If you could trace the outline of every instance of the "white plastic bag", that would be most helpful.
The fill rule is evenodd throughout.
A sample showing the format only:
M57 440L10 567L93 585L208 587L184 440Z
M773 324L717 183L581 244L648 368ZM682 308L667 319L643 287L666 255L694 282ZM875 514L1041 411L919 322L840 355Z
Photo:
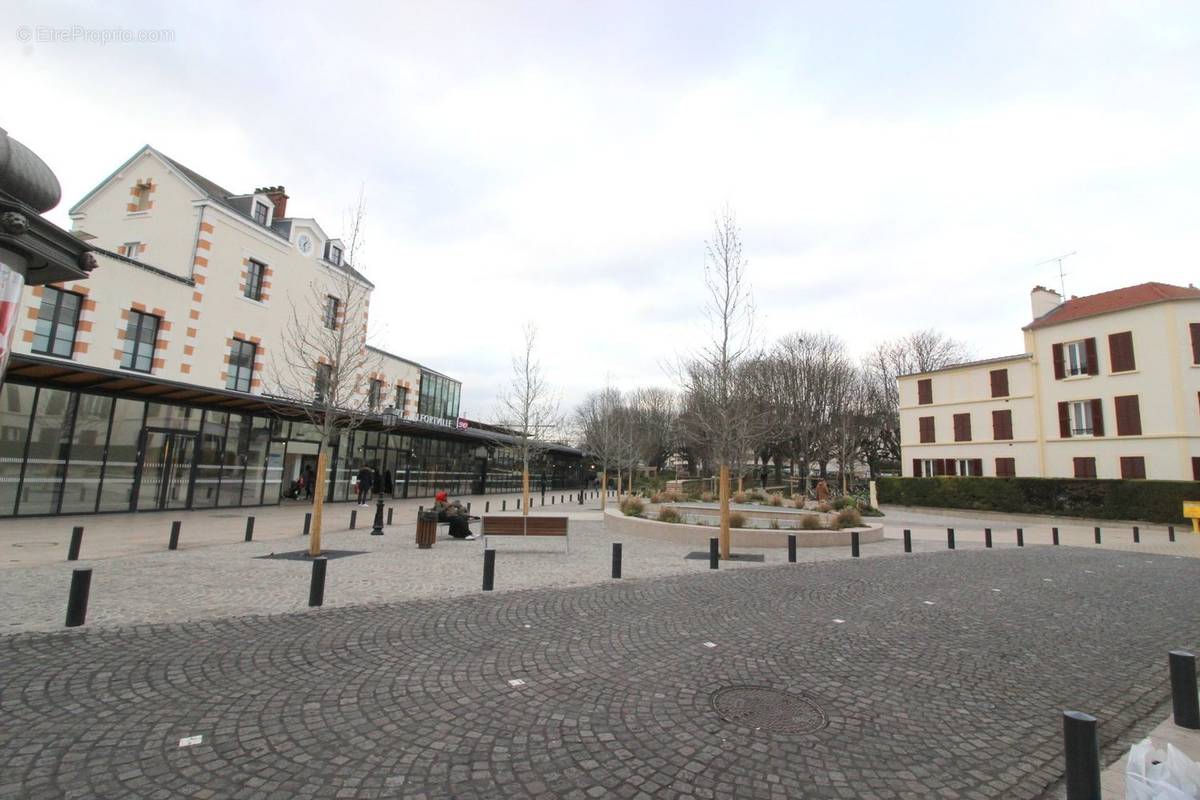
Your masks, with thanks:
M1148 738L1131 747L1126 770L1126 800L1198 800L1200 796L1200 765L1193 761L1169 743L1165 752L1154 747L1152 741Z

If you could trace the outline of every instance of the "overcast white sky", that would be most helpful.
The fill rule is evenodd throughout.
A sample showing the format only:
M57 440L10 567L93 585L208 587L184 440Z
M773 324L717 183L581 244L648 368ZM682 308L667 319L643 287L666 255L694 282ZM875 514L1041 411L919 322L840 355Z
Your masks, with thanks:
M0 73L5 75L0 125L44 157L62 181L64 202L49 216L65 226L67 208L146 142L233 191L283 183L292 215L313 216L334 233L363 183L368 203L368 243L362 266L379 288L372 304L377 344L462 379L465 415L488 420L527 319L541 327L543 364L568 405L609 376L622 386L668 382L661 364L702 336L702 250L716 212L728 203L740 218L764 340L798 329L833 330L860 354L882 339L930 325L968 342L979 357L1019 352L1033 284L1058 285L1056 267L1033 264L1069 250L1067 292L1082 295L1149 280L1183 284L1196 280L1200 235L1200 2L1129 2L595 2L203 3L65 3L8 1L0 5ZM18 41L18 27L172 29L175 41L157 44Z

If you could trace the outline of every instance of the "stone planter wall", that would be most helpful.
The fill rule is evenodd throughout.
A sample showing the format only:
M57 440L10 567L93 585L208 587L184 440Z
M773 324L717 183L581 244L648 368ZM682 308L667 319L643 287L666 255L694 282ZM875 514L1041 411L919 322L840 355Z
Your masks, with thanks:
M733 548L786 548L788 535L796 534L798 547L850 547L851 530L859 531L861 544L883 541L883 525L871 524L857 529L796 531L733 528L731 532ZM652 537L699 549L707 548L710 539L719 535L719 527L662 522L652 519L626 516L615 508L605 512L605 528L610 534ZM767 512L766 520L776 515Z

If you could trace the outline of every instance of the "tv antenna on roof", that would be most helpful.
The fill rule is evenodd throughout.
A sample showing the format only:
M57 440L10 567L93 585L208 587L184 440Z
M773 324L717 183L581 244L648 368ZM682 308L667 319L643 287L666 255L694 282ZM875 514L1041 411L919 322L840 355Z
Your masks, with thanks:
M1063 300L1066 300L1065 283L1065 278L1066 274L1063 270L1063 261L1068 258L1077 254L1077 250L1072 252L1048 259L1033 266L1042 266L1053 262L1057 262L1060 281L1060 287Z

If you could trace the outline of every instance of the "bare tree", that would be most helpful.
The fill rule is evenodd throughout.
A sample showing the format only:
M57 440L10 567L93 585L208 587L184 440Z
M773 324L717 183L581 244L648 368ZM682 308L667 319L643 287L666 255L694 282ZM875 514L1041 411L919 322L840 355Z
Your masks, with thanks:
M524 515L528 515L530 503L530 468L532 461L544 452L547 442L560 426L559 403L546 381L536 354L537 328L531 323L523 327L523 347L512 359L513 377L509 390L499 398L499 423L518 437L517 449L522 465L522 510Z
M676 449L679 413L679 402L677 396L669 390L656 387L645 387L636 390L630 394L628 401L633 427L634 443L639 461L656 470L661 470Z
M361 192L357 205L348 213L348 232L341 265L317 264L318 275L300 296L289 296L290 312L286 323L283 348L273 354L264 394L284 400L303 409L310 422L321 431L321 444L318 456L309 547L310 556L320 556L324 496L329 483L327 453L338 433L358 427L372 410L368 383L371 373L380 371L381 358L367 347L367 323L370 294L373 287L361 273L359 259L364 239L365 202Z
M687 435L704 446L719 465L720 526L720 546L722 558L730 558L729 496L731 467L739 470L764 423L753 414L753 401L747 366L755 357L753 342L754 308L739 229L731 209L726 209L714 222L713 238L706 244L705 283L708 295L705 311L711 330L711 340L680 367L679 376L689 406Z
M618 461L619 447L619 422L617 418L623 400L620 391L611 387L589 394L575 412L575 419L580 435L581 447L601 462L600 482L601 486L600 500L602 512L606 508L608 467Z

